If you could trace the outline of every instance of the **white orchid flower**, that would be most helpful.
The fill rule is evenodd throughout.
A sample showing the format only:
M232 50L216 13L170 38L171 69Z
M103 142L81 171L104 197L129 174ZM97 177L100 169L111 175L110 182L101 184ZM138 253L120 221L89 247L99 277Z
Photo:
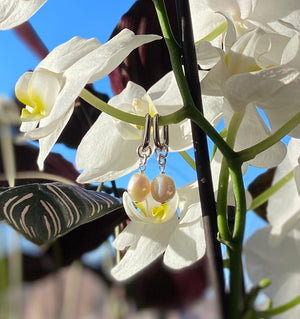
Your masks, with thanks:
M287 155L284 160L276 169L273 180L273 184L277 183L282 178L292 171L294 172L294 177L286 184L282 187L268 200L267 213L267 218L271 225L271 234L273 237L272 241L275 242L279 240L293 228L298 227L300 230L300 188L299 190L300 178L299 173L300 167L299 163L300 153L300 140L292 138L288 144Z
M291 36L300 31L300 3L296 0L292 0L288 2L282 1L275 2L271 0L190 0L191 11L195 42L205 38L209 41L225 31L226 31L228 21L232 21L233 26L239 36L252 30L259 27L266 31L275 32L289 36Z
M22 113L21 118L23 122L20 129L24 132L26 137L34 140L39 139L40 147L40 151L38 159L38 165L42 170L44 160L57 140L64 127L68 121L73 111L75 100L87 83L94 82L102 78L116 68L132 50L143 44L159 39L161 37L154 35L136 35L128 29L124 29L118 34L102 46L96 39L83 39L79 37L75 37L63 44L55 48L36 68L33 72L28 72L21 76L16 85L15 91L17 98L27 106Z
M13 28L21 24L26 21L40 9L47 0L29 0L31 1L25 0L1 0L0 5L0 30L4 30Z
M299 35L295 36L291 39L282 35L267 33L260 29L255 29L241 37L212 69L202 81L202 92L207 95L216 96L224 96L234 112L246 110L241 128L237 135L237 143L235 149L240 150L263 140L271 133L257 111L256 107L263 109L270 123L271 131L277 130L299 111L298 102L300 78L299 65ZM284 158L285 153L282 143L277 143L270 149L259 155L251 164L260 167L270 167L278 165ZM223 111L227 126L233 114L224 102ZM300 124L290 132L291 136L300 136ZM266 156L273 161L265 161Z
M262 291L272 300L272 308L278 307L286 303L300 295L300 248L300 229L294 229L284 236L277 245L270 243L270 235L271 227L268 226L255 232L245 244L244 250L247 272L252 283L256 285L263 279L267 278L271 280L271 284ZM279 319L293 319L298 317L300 312L300 304L276 316ZM288 212L285 209L282 213Z
M127 227L120 233L113 243L114 247L119 250L123 250L129 247L125 255L117 265L112 269L111 273L114 278L121 281L131 277L143 269L164 253L163 263L173 269L180 269L188 266L202 258L205 252L205 243L201 212L198 191L198 184L194 182L178 189L174 198L168 203L156 203L149 197L139 206L143 209L138 209L126 191L124 194L123 201L125 209L131 221ZM177 210L177 206L181 212L178 218ZM165 215L164 219L157 218L157 215L163 216Z

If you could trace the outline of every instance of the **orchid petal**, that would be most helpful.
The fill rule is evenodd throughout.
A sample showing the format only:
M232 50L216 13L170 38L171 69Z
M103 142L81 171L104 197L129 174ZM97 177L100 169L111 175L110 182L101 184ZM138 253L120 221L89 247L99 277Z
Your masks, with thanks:
M180 218L182 219L190 207L190 205L192 205L199 202L199 195L198 182L194 181L190 183L177 189L178 194L180 199L179 207L180 211Z
M265 33L260 29L256 29L245 34L236 41L229 52L225 58L226 64L231 75L240 73L257 71L261 68L257 64L255 59L256 53L257 44L260 42L261 38Z
M173 71L168 73L152 86L147 92L151 98L155 105L172 106L173 112L179 109L183 106L183 102L177 83L175 76ZM162 115L168 114L162 108Z
M169 147L169 151L174 152L178 152L186 150L191 148L193 145L191 126L190 120L185 120L177 124L173 124L169 125L169 134L170 138Z
M97 120L86 134L78 147L76 158L76 165L78 169L84 169L78 179L79 182L102 182L110 180L114 180L138 168L138 164L139 160L136 151L139 144L139 140L124 140L120 135L112 117L104 113L102 113ZM93 156L88 156L88 154L93 154Z
M267 212L267 216L268 220L272 226L271 233L275 240L280 240L279 235L283 235L283 236L289 232L291 228L295 227L296 224L300 225L300 196L298 192L297 185L295 179L293 179L283 186L277 191L276 196L271 197L268 202ZM299 148L299 140L291 139L288 146L288 155L277 168L273 180L273 185L277 182L292 170L297 164L292 154L292 160L291 162L289 154L294 151L296 156L299 156L299 153L296 153Z
M155 35L140 35L136 36L132 31L125 29L103 45L97 44L93 39L82 41L82 39L75 40L71 40L64 45L57 47L52 56L39 64L38 68L44 68L54 72L66 68L63 75L64 79L64 85L59 94L54 104L50 115L41 121L40 126L36 131L39 132L44 130L48 125L59 120L72 106L72 104L79 95L86 84L100 79L109 73L118 66L131 51L141 45L161 38ZM69 62L61 64L58 57L64 54L68 47L72 45L74 41L79 43L80 47L84 52L77 55L78 60L74 63L74 59L70 55L67 55ZM88 50L86 50L84 43L88 46ZM55 64L54 58L57 61Z
M132 108L133 99L136 98L141 99L146 93L145 89L138 85L133 82L129 81L124 89L120 94L116 95L109 100L108 104L124 111L130 111L129 106Z
M24 0L2 0L0 3L0 30L10 29L19 25L26 21L40 9L47 0L30 0L32 1Z
M207 0L207 4L212 10L217 11L222 11L231 13L240 11L239 10L238 5L237 6L236 0Z
M288 155L287 153L290 162L293 167L295 167L299 165L300 149L300 141L299 139L291 138L291 139L288 144Z
M138 211L137 208L129 194L126 192L124 192L123 195L123 200L124 208L127 214L131 221L142 223L148 224L148 220L147 216L144 215L145 213L141 211ZM144 206L146 206L147 202L146 204L144 200L141 204ZM149 207L145 207L145 211L147 211L147 208Z
M261 281L262 278L268 278L272 281L270 285L263 290L272 300L274 307L284 304L300 294L300 289L299 282L300 278L299 271L300 264L299 245L299 231L296 230L283 237L278 245L272 245L269 240L270 228L269 226L256 232L246 243L244 248L247 271L251 281L255 284ZM287 318L291 319L296 317L300 310L300 305L299 305L277 317L283 319Z
M291 0L283 1L277 1L275 6L273 0L257 0L254 7L252 11L251 19L254 19L258 21L265 22L275 21L286 18L290 14L294 12L298 12L300 8L300 5L298 1Z
M260 142L268 137L271 133L255 107L251 105L248 105L237 133L234 150L239 151L252 146ZM285 146L282 142L278 142L263 152L259 154L253 159L248 162L250 164L256 167L261 167L265 168L274 167L278 165L284 158L286 154L286 150ZM230 120L233 115L232 110L228 106L223 108L224 114L224 123L228 128Z
M165 250L168 244L171 235L176 227L178 223L177 217L175 216L169 221L164 223L158 224L149 224L145 225L143 233L138 242L130 247L120 262L112 269L111 273L114 278L121 281L125 280L131 277L146 267L160 256Z
M213 10L207 5L206 1L190 0L191 15L193 27L194 38L196 42L204 38L211 33L221 25L224 23L224 17L214 12L218 10Z
M38 165L40 170L43 170L44 166L44 162L46 158L49 154L52 148L56 142L58 138L62 132L66 124L69 120L72 114L73 110L72 109L70 110L65 115L65 116L61 118L61 120L57 122L55 127L52 131L51 133L46 136L39 139L39 153L38 157L37 162ZM25 134L26 138L27 134Z
M190 206L190 207L171 236L169 244L164 255L164 263L169 267L175 269L180 269L188 266L195 262L204 256L206 247L205 242L204 230L203 229L201 211L200 203L198 203Z
M223 54L222 50L213 46L210 42L206 41L201 41L194 47L196 48L197 62L201 67L203 69L209 69L211 68L219 61Z
M206 75L201 81L201 90L204 95L211 96L223 96L223 91L222 89L226 81L230 76L229 70L228 69L222 58Z
M123 250L130 246L135 245L139 239L139 238L142 234L145 227L146 227L145 224L140 223L132 221L126 226L126 227L115 239L112 244L114 248L115 248L119 250Z
M255 4L257 0L236 0L237 3L239 7L240 14L240 18L243 20L248 18L253 11Z
M269 102L270 98L281 88L295 81L299 75L299 71L295 69L289 69L282 67L277 67L254 73L246 73L233 75L225 84L224 91L225 96L228 100L235 111L239 111L251 102L256 103L259 107L261 102ZM281 95L279 95L271 102L275 102ZM279 103L277 101L276 105L282 103L282 98ZM285 101L284 105L288 104L286 100ZM292 99L291 94L289 99ZM282 97L286 98L286 96Z

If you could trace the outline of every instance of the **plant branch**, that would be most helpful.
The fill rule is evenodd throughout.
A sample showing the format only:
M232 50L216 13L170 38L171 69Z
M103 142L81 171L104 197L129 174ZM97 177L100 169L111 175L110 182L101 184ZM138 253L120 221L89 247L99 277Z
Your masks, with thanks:
M137 125L144 126L145 122L145 117L125 112L111 106L100 99L84 88L80 94L80 97L88 103L96 108L101 111L106 113L111 116L123 121L133 124ZM177 111L168 115L162 116L159 117L159 125L163 125L176 124L180 122L186 118L186 112L184 108L182 108Z
M300 110L299 112L295 114L292 118L279 129L274 133L264 140L250 147L236 153L238 157L242 162L246 162L256 157L255 156L271 147L273 145L278 142L284 137L290 133L296 126L300 124Z
M259 318L268 318L272 316L275 316L279 314L283 313L300 304L300 295L298 295L298 296L286 303L282 305L275 308L270 309L263 311L258 311L257 313Z

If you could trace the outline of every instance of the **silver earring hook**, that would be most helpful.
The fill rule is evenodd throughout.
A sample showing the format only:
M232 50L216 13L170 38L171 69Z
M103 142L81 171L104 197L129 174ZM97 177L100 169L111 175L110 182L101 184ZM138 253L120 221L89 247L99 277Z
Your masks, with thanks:
M161 142L160 138L158 121L159 119L159 114L155 114L153 120L153 136L155 147L161 150L164 148L168 147L169 141L169 135L168 126L166 125L163 126L163 142Z
M150 143L151 125L151 116L148 112L145 117L145 123L143 137L143 144L141 145L144 151L147 147L148 147Z
M144 172L146 168L146 164L148 159L151 155L152 154L152 150L150 144L151 124L151 116L148 112L145 117L145 123L143 136L143 140L142 144L138 146L137 152L139 156L140 159L139 168L141 172Z

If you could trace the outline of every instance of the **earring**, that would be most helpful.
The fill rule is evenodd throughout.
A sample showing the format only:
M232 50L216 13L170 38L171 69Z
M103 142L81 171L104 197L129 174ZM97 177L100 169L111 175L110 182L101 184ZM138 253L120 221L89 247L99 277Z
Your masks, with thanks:
M155 177L151 183L151 192L153 199L161 203L166 202L170 200L174 197L176 192L176 188L174 180L169 176L165 174L166 156L167 158L168 152L169 136L168 131L168 127L166 124L163 128L163 142L161 142L160 138L158 122L159 116L158 114L155 114L153 121L153 136L155 148L154 152L156 156L160 171L159 175Z
M139 172L134 174L130 179L127 188L128 193L134 202L141 202L146 199L147 195L151 192L151 184L148 178L144 173L146 166L147 161L152 154L152 150L150 144L151 122L151 118L150 114L146 114L143 138L143 143L137 148L137 152L140 160L139 163Z

